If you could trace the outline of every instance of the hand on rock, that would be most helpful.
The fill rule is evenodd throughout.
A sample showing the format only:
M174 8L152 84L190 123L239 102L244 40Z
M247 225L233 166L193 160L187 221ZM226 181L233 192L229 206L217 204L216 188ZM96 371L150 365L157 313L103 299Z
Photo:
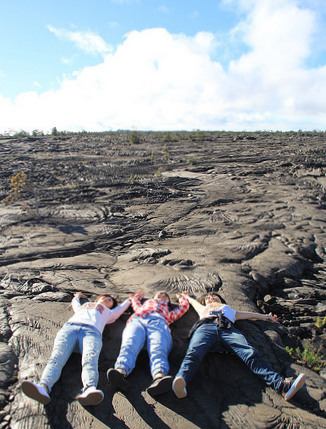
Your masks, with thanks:
M187 292L184 292L176 294L177 299L181 299L179 298L183 297L187 299L189 298L189 293Z
M85 296L82 292L78 291L80 292L76 292L74 295L74 297L76 297L78 299L82 298L86 298L86 294Z
M278 318L277 320L277 315L273 315L272 313L269 313L268 317L270 321L274 322L275 323L279 323Z
M140 290L136 292L134 296L140 300L144 297L144 294L142 290Z

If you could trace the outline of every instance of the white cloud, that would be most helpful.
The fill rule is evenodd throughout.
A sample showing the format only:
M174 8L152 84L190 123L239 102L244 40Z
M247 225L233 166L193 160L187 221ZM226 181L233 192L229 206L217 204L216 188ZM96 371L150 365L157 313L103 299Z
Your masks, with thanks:
M305 64L312 51L311 39L314 34L316 16L311 10L299 8L294 1L279 0L238 1L251 7L246 10L243 21L234 30L234 36L247 45L247 51L224 68L217 59L216 47L220 41L210 32L201 32L192 37L179 34L171 34L167 30L158 28L130 32L116 50L103 55L103 61L95 66L86 68L68 77L63 77L59 90L40 93L32 92L21 94L14 101L0 97L0 132L10 129L41 130L49 131L54 125L60 130L105 130L130 128L159 130L188 129L253 130L262 129L326 129L326 65L310 69Z
M87 53L94 54L104 54L112 51L112 47L105 42L100 36L92 32L88 31L83 32L81 31L71 31L64 29L59 29L49 25L47 29L53 33L60 39L70 41L76 44L79 49Z

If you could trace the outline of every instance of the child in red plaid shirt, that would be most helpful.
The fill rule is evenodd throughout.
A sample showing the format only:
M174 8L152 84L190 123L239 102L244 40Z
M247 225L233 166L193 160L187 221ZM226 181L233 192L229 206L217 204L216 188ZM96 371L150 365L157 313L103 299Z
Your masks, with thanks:
M178 294L179 306L172 310L169 309L170 300L169 296L165 291L161 291L155 294L154 298L146 300L142 305L143 291L138 291L131 299L131 303L134 313L128 321L123 333L122 340L121 349L114 368L108 370L108 379L115 387L122 391L128 390L128 384L125 378L130 374L135 365L137 357L146 342L150 361L150 366L153 382L147 389L148 393L155 397L170 390L172 382L172 377L168 375L169 370L168 355L172 346L172 338L169 325L181 317L189 309L189 300L184 296Z

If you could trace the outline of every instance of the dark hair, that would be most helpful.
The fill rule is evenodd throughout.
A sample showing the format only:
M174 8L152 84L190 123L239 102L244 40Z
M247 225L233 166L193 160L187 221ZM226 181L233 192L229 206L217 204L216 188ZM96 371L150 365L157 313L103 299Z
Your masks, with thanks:
M113 303L113 304L111 308L111 309L115 308L118 304L118 302L116 298L115 299L112 295L105 293L107 294L102 294L97 297L94 302L96 302L102 297L110 297L112 299Z
M209 296L215 296L219 298L221 302L221 303L226 304L226 302L218 293L214 292L209 292L199 297L198 301L203 305L205 305L205 299Z
M154 298L156 294L160 292L164 294L168 297L168 307L169 311L170 311L178 306L175 306L177 305L171 303L171 300L169 295L166 291L162 290L161 291L157 291L153 296L153 298Z
M161 291L159 291L154 294L153 298L155 297L157 293L161 293L165 295L165 297L166 295L169 301L170 304L171 300L169 294L165 291L163 290Z

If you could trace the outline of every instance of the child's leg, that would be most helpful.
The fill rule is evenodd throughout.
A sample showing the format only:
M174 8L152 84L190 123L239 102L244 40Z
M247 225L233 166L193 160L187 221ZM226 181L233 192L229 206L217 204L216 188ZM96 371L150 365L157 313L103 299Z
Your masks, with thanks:
M149 356L150 362L150 366L151 372L153 379L157 378L158 376L167 375L169 371L168 355L172 347L172 338L171 333L167 324L164 319L150 315L146 318L147 328L147 348Z
M98 371L98 363L99 357L102 347L102 336L98 330L90 326L89 327L83 326L80 331L79 339L79 343L80 351L82 355L82 374L83 390L85 390L89 387L93 386L96 387L98 383L99 374Z
M264 380L266 384L273 387L276 391L281 393L284 382L284 378L272 368L270 364L249 344L243 334L235 329L221 329L221 338L225 345L228 351L231 351L237 355L251 370L254 373Z
M49 393L55 383L60 377L63 368L70 356L74 350L77 343L79 327L78 325L65 324L59 331L55 339L52 353L50 358L43 372L40 382L40 384L44 384L48 389Z
M123 332L122 338L122 342L119 355L116 361L115 365L115 369L122 369L126 371L126 375L129 375L135 366L136 360L139 353L144 345L146 337L146 329L143 323L143 319L135 315L126 326Z
M190 381L197 371L206 354L211 350L218 340L216 325L212 324L204 324L195 330L184 358L177 374L175 378L180 377L187 383Z

